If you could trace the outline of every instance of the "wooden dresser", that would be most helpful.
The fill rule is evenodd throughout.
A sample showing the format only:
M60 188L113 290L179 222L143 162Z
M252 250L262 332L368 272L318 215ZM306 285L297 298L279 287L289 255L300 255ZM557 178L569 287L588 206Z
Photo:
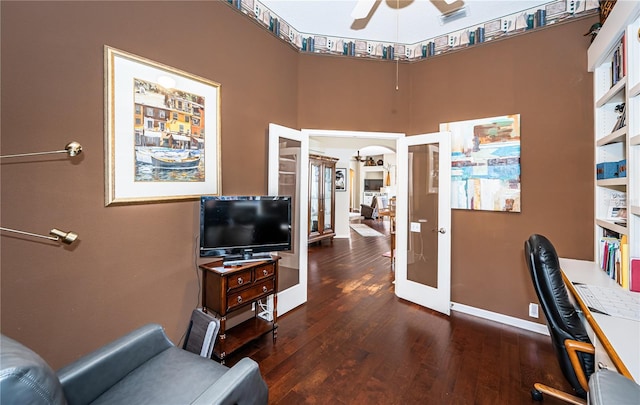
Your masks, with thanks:
M273 339L277 339L277 293L278 265L279 257L273 257L269 259L230 266L224 266L221 259L200 265L203 276L202 307L205 312L214 312L220 319L220 328L217 341L214 347L214 356L223 363L226 356L241 348L245 345L269 332L273 332ZM258 316L259 311L257 307L253 317L229 329L226 328L227 316L233 312L245 309L260 300L265 300L273 294L273 307L272 320L268 320Z

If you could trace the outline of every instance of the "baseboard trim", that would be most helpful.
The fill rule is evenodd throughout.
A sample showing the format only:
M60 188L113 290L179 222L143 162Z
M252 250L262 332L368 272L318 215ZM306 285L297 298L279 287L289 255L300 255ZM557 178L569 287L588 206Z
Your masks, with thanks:
M473 307L458 303L452 302L451 305L451 310L467 314L481 318L516 327L549 336L548 328L544 325L497 313Z

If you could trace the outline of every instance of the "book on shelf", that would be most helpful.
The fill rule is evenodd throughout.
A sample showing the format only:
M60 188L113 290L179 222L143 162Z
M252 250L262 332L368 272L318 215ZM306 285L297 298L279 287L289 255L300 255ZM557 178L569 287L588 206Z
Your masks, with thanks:
M640 292L640 258L631 258L631 269L630 276L631 274L630 287L630 291Z
M615 49L612 56L611 65L611 80L612 86L618 83L626 74L626 52L625 47L626 39L624 33L620 42Z
M627 215L626 192L612 191L608 197L606 204L607 209L606 214L606 220L610 221L619 222L626 222Z
M599 260L601 269L611 278L615 280L620 284L622 284L621 275L621 261L622 259L620 249L621 240L614 237L603 237L600 239Z

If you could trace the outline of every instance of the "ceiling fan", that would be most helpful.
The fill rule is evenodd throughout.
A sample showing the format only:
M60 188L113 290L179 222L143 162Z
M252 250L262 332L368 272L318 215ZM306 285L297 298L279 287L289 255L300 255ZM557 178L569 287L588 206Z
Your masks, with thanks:
M355 20L365 19L375 12L376 6L381 0L358 0L356 5L351 13L351 17ZM464 7L464 0L429 0L442 14L444 18L455 13L459 13ZM397 9L403 8L414 2L414 0L386 0L389 7Z
M364 162L368 159L359 155L359 149L357 152L357 155L353 156L354 160L358 161L359 162Z

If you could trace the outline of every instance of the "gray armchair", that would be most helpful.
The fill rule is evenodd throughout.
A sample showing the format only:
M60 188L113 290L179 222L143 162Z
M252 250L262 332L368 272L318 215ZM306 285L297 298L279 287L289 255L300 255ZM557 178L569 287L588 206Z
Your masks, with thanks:
M175 347L167 337L160 325L151 324L142 327L63 368L56 373L37 354L14 340L2 335L0 343L0 404L149 404L160 405L207 404L266 404L268 400L268 389L260 373L257 363L246 357L230 368Z

